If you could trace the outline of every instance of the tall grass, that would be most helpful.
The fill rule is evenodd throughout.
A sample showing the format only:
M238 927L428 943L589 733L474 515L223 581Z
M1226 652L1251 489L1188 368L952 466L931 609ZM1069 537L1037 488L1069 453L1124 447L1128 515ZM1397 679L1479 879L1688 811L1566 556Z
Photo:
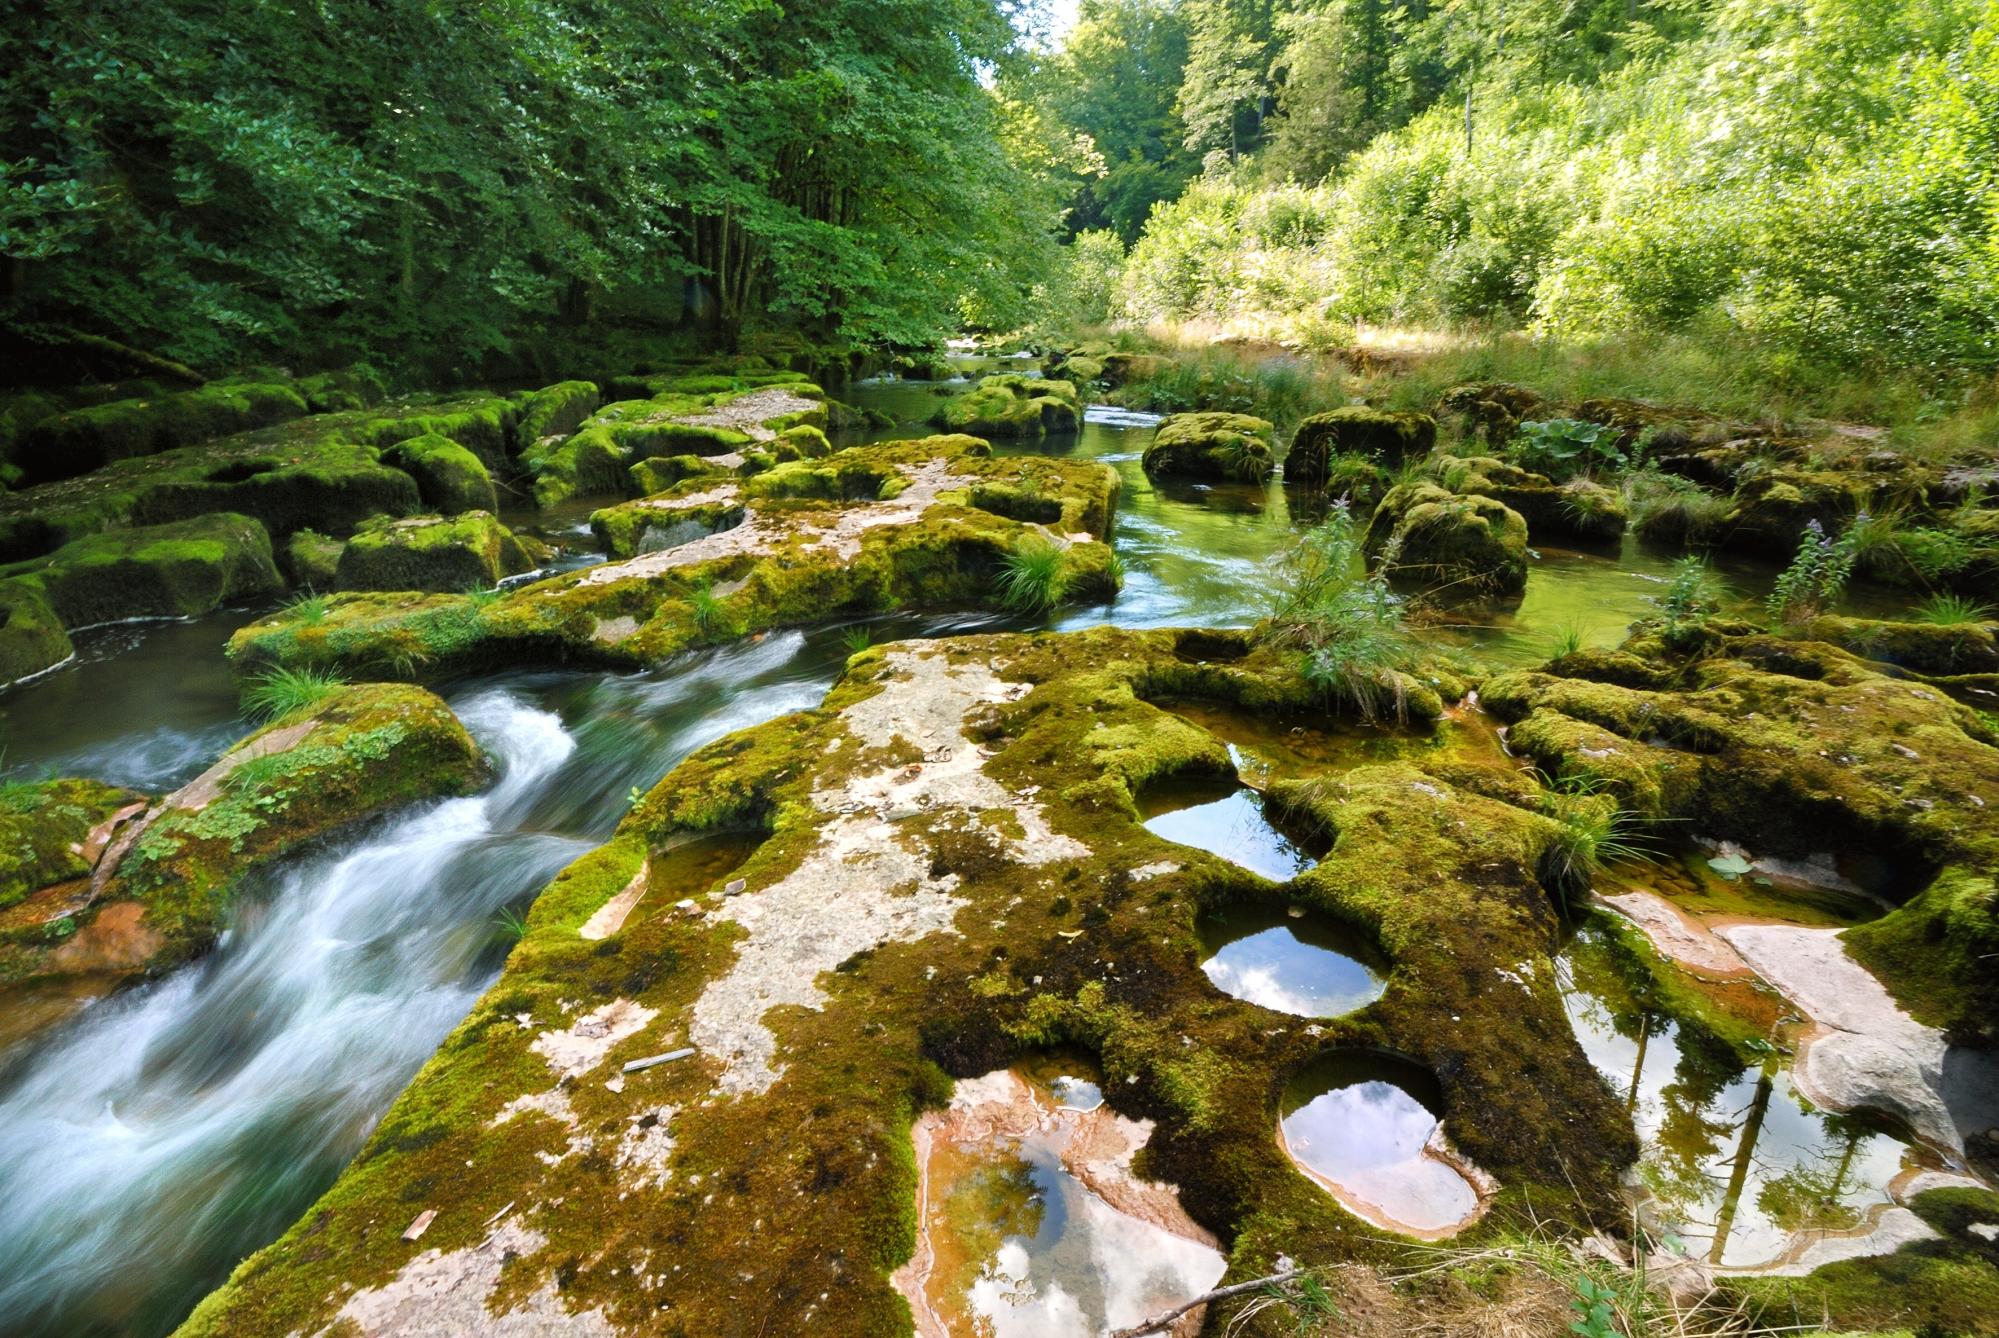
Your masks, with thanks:
M1174 354L1159 375L1123 387L1114 397L1128 407L1154 412L1221 411L1250 414L1287 428L1303 417L1348 403L1343 375L1336 365L1323 365L1308 357L1227 347L1216 347Z
M308 669L296 670L279 667L265 672L250 685L243 695L244 706L254 717L266 721L283 719L311 708L345 686L346 680L336 673Z
M1067 593L1068 580L1061 549L1046 537L1030 532L1022 537L1011 551L1004 556L997 582L997 589L1001 604L1009 610L1024 614L1045 614L1059 604Z
M1401 672L1411 658L1414 644L1404 624L1402 608L1379 573L1368 573L1361 548L1361 535L1345 498L1333 503L1325 520L1305 535L1287 558L1277 605L1263 632L1267 642L1300 650L1304 675L1333 701L1355 708L1364 718L1402 717L1407 709Z
M1990 620L1992 613L1990 607L1960 596L1945 593L1932 596L1914 610L1911 616L1913 621L1944 626L1958 626L1982 624Z
M1620 806L1601 779L1583 772L1564 774L1542 800L1543 812L1555 822L1555 834L1543 853L1541 873L1545 883L1565 893L1582 893L1610 863L1649 859L1649 853L1639 835L1642 815Z

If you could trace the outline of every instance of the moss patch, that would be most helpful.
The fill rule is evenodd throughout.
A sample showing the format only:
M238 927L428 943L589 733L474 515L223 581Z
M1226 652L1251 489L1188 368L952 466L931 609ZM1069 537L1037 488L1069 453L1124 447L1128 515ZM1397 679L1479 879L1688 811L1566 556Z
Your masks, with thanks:
M1269 421L1243 414L1206 412L1175 414L1162 422L1145 450L1141 463L1148 474L1253 482L1268 478L1275 470L1272 453L1274 427Z
M1074 383L1006 374L983 377L975 388L947 400L931 421L942 430L988 438L1027 438L1077 430L1081 421L1081 401Z
M64 626L71 629L140 617L190 616L210 611L228 601L268 595L283 589L268 536L259 521L226 513L170 524L111 531L68 543L45 562L21 564L0 571L0 575L39 589Z
M449 517L425 516L369 521L346 543L335 572L335 587L343 590L462 592L472 588L489 589L504 578L533 570L538 565L539 555L488 511L470 511Z

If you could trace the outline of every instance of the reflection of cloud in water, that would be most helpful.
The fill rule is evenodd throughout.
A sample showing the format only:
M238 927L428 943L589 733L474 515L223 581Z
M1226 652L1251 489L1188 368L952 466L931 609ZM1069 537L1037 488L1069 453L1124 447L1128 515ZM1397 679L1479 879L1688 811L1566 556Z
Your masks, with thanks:
M1205 964L1204 969L1211 981L1223 992L1273 1010L1301 1016L1318 1016L1326 1006L1324 997L1315 991L1291 988L1281 980L1276 967L1267 965L1240 966L1216 957Z
M1356 1199L1370 1205L1398 1223L1422 1230L1444 1229L1464 1221L1477 1209L1477 1195L1467 1180L1450 1166L1421 1154L1437 1123L1436 1116L1402 1089L1381 1081L1366 1081L1323 1093L1284 1119L1285 1142L1294 1157Z

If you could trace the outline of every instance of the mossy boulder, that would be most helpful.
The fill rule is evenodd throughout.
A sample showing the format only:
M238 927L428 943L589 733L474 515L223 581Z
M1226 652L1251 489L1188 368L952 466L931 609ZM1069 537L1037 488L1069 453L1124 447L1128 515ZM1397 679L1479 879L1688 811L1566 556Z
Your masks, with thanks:
M451 517L421 516L377 520L365 523L345 545L335 572L335 588L360 591L460 591L491 588L504 578L534 570L542 555L487 511L468 511Z
M1011 373L983 377L975 388L949 398L932 418L932 424L946 431L988 438L1027 438L1078 430L1083 409L1075 386L1067 381L1034 378Z
M529 393L523 398L516 426L517 440L522 451L549 438L563 438L574 432L603 403L600 389L594 382L578 380L564 382Z
M1365 538L1366 548L1393 574L1414 578L1437 593L1466 598L1516 594L1526 587L1528 527L1521 515L1492 497L1454 494L1433 483L1419 481L1393 487L1376 509Z
M120 401L68 411L43 419L24 434L18 455L28 477L36 482L73 478L115 461L151 455L303 416L309 411L305 400L290 385L217 381L190 391Z
M93 833L108 826L117 814L144 800L142 795L82 778L0 782L0 910L5 910L41 889L87 876L92 872L104 846L92 840Z
M1351 1215L1289 1162L1274 1134L1285 1084L1329 1050L1392 1050L1435 1074L1446 1135L1500 1183L1498 1214L1613 1230L1629 1218L1618 1178L1637 1150L1626 1113L1577 1045L1555 981L1562 922L1534 872L1558 834L1511 761L1448 721L1435 734L1383 736L1383 759L1340 768L1324 785L1273 787L1267 802L1339 836L1320 868L1282 885L1147 830L1139 809L1149 789L1192 775L1233 780L1228 742L1173 708L1184 703L1248 719L1322 704L1291 656L1225 634L1099 629L1065 635L977 636L860 651L822 704L722 738L686 759L643 797L605 845L564 869L539 896L500 977L381 1121L368 1146L285 1236L245 1263L189 1320L188 1338L258 1338L336 1328L390 1288L412 1326L509 1311L559 1285L562 1306L652 1322L656 1300L632 1284L672 1253L674 1322L688 1333L906 1333L910 1314L890 1279L918 1231L911 1120L950 1097L952 1082L1060 1052L1095 1067L1114 1113L1153 1122L1142 1165L1222 1238L1272 1237L1306 1267L1407 1259L1407 1247ZM1291 908L1348 928L1385 951L1394 965L1381 998L1346 1016L1304 1021L1216 991L1203 972L1202 918ZM419 1256L395 1235L420 1207L437 1210ZM494 1232L522 1241L493 1293ZM685 1048L682 1058L625 1075L626 1062ZM587 1133L596 1155L563 1155ZM775 1269L785 1285L744 1287Z
M1435 447L1437 424L1429 414L1381 410L1362 405L1349 405L1329 412L1310 416L1298 423L1285 462L1285 481L1309 487L1322 487L1327 479L1329 463L1335 456L1357 454L1381 461L1393 462L1428 454Z
M305 399L311 414L325 414L364 410L379 404L386 396L386 387L379 373L370 367L358 364L350 368L320 373L299 380L294 387Z
M1834 471L1779 467L1757 473L1737 490L1734 507L1726 522L1727 546L1785 560L1794 554L1809 526L1815 522L1829 534L1838 534L1854 516L1871 505L1877 492L1873 481L1862 475Z
M346 542L309 530L301 530L290 536L278 551L279 564L291 586L314 591L326 591L334 588L340 559Z
M1141 464L1147 474L1224 481L1253 482L1268 478L1275 470L1273 457L1274 427L1268 420L1224 411L1175 414L1162 421L1144 452Z
M274 560L270 538L260 523L246 516L223 513L175 523L111 531L70 542L47 559L0 570L40 588L66 629L144 617L186 617L210 611L225 603L278 593L285 587Z
M1802 637L1835 645L1862 657L1937 676L1999 673L1999 637L1995 637L1993 624L1978 622L1948 625L1830 616L1818 617L1796 632Z
M74 650L63 624L38 581L0 579L0 687L45 671L70 658Z
M1118 588L1112 554L1103 540L1117 501L1117 475L1105 465L1035 457L995 459L987 443L964 436L852 447L824 459L782 463L751 477L691 477L652 497L598 511L591 520L618 560L510 590L496 601L414 593L335 596L323 617L308 621L284 612L244 628L232 640L230 654L240 674L270 666L335 668L354 676L434 677L505 665L583 663L636 667L657 663L683 650L771 628L913 608L988 608L997 606L996 578L1007 558L1024 544L1048 545L1060 553L1054 594L1069 603L1107 599ZM1051 521L1025 521L978 504L1000 492L1037 495Z
M1102 357L1102 379L1109 386L1115 388L1146 382L1165 374L1173 365L1171 359L1159 355L1113 352Z
M490 472L477 455L450 439L433 433L414 437L388 448L383 455L384 460L412 476L424 504L441 514L451 515L469 511L498 512L498 495Z
M89 885L57 900L32 899L15 909L0 932L0 986L19 992L62 978L106 990L181 964L206 950L224 926L237 889L249 873L337 830L411 802L470 791L487 775L484 756L445 704L425 690L401 685L347 686L244 739L203 774L126 826L97 862ZM7 993L0 993L0 1013L8 1007Z
M1430 473L1451 492L1489 497L1518 512L1526 520L1532 540L1567 539L1590 543L1612 543L1623 535L1630 517L1622 495L1605 485L1581 476L1559 484L1549 478L1494 457L1463 457L1439 456Z

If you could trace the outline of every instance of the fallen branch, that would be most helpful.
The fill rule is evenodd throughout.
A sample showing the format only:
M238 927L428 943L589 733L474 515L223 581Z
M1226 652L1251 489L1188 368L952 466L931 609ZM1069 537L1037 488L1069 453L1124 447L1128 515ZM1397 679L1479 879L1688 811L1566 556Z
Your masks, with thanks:
M1308 1273L1307 1269L1293 1269L1288 1271L1212 1290L1190 1300L1176 1308L1138 1325L1117 1330L1110 1338L1140 1338L1163 1331L1188 1312L1205 1305L1296 1280Z

